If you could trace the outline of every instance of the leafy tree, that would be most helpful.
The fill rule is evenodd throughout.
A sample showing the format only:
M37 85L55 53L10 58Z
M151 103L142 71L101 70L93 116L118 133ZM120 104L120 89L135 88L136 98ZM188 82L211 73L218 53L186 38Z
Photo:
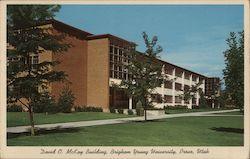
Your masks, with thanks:
M148 107L152 106L152 101L149 100L151 95L156 87L158 87L162 84L163 80L162 71L162 66L157 60L158 57L159 59L159 53L163 52L160 46L156 46L158 39L155 35L152 39L153 40L149 40L148 36L144 31L142 34L146 46L146 50L145 53L131 52L130 55L130 61L131 61L126 67L128 71L132 76L132 80L122 80L121 84L119 86L123 88L127 88L125 90L129 96L139 100L141 102L144 109L145 119L146 122L147 120L147 112L146 112Z
M37 56L48 51L55 53L59 53L66 50L70 45L62 42L64 35L62 34L55 35L51 34L52 28L50 27L39 27L40 23L54 17L55 13L59 11L60 6L56 5L8 5L7 10L7 41L9 45L7 49L8 62L7 71L8 102L19 102L28 109L30 119L31 131L31 135L35 135L33 115L33 108L31 102L36 100L49 91L47 91L48 84L54 81L64 80L65 76L64 71L55 71L50 68L59 63L55 61L49 61L39 62L34 60L33 56Z
M200 82L195 85L192 85L191 88L187 89L189 90L185 90L184 89L183 94L179 95L183 100L184 98L184 101L188 101L193 98L194 98L197 93L199 94L200 98L200 106L203 107L207 107L205 96L203 90L200 88L199 87L202 83Z
M224 52L225 64L226 65L224 70L223 71L225 83L225 90L232 102L232 104L240 108L241 110L244 109L244 32L239 32L238 34L238 38L236 34L237 33L231 32L229 37L227 40L228 47L226 51Z

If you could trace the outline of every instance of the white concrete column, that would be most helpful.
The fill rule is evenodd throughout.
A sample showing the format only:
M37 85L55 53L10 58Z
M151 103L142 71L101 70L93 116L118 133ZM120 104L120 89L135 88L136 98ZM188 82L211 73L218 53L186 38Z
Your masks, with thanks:
M192 86L192 74L190 74L189 80L190 84L189 82L190 89ZM188 108L191 109L192 109L192 97L189 101Z
M204 95L205 93L205 79L203 79L202 84L203 82L202 88Z
M196 92L196 105L198 106L199 105L199 101L200 97L199 92ZM197 77L196 82L199 83L199 77Z
M182 77L182 89L184 93L184 82L185 72L183 70ZM181 104L184 105L185 104L184 99L183 97Z
M212 107L214 110L214 101L212 101Z
M175 106L175 80L173 80L172 85L172 105ZM173 75L172 73L174 79L175 77L175 67L173 70Z
M162 70L163 81L161 85L161 94L163 101L162 103L165 103L164 98L164 89L165 75L165 65L163 65Z
M132 109L132 103L133 105L132 101L132 97L129 97L129 109Z

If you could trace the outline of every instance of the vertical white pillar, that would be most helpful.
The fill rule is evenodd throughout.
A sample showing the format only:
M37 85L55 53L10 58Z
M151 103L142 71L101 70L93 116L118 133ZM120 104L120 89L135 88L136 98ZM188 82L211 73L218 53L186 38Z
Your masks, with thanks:
M132 109L132 97L129 97L129 109Z
M184 93L184 80L185 72L183 70L182 77L182 89ZM184 104L184 99L183 97L181 104L184 105L185 103ZM183 93L182 92L182 94L183 94Z
M200 97L199 92L196 92L196 105L198 106L199 105L199 101ZM196 82L199 83L199 77L197 77ZM200 87L200 86L199 85L199 87Z
M214 110L214 101L212 101L212 107Z
M190 89L192 86L192 74L190 74L189 83ZM189 101L188 108L191 109L192 109L192 97Z
M172 105L175 106L175 80L173 80L172 85ZM176 79L175 75L175 68L173 68L173 75L172 73L174 79L175 77Z
M163 84L162 82L161 87L161 95L163 100L162 101L162 109L163 107L165 102L164 99L164 87L165 83L164 85L165 79L165 65L163 65L162 68Z
M205 79L203 79L202 84L203 82L202 88L204 95L205 93Z

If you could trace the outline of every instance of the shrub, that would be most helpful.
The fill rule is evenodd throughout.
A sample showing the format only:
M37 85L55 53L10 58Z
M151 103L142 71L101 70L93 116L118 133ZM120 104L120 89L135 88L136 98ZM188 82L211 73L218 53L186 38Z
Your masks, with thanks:
M140 116L144 116L144 108L143 110L142 102L139 100L136 104L136 115Z
M181 109L185 109L189 108L185 105L177 105L173 106L164 106L165 111L166 109L171 110Z
M11 104L13 105L8 105L7 108L7 112L22 112L22 107L21 106L16 104Z
M116 113L115 108L111 107L110 109L110 113Z
M141 107L141 109L136 109L136 114L139 116L144 116L144 111Z
M55 113L59 112L58 108L55 101L53 97L52 97L47 94L44 95L35 100L31 102L32 108L33 106L33 111L36 113L44 113L46 112L51 113Z
M80 112L103 112L103 109L101 107L91 106L86 106L80 107L82 106L76 106L75 109L75 111Z
M58 107L60 111L61 112L66 113L70 113L74 105L74 102L75 98L73 93L72 90L70 90L68 86L67 86L63 88L62 93L61 93L59 98L58 101Z
M192 105L192 109L199 109L199 106L195 105Z
M122 109L118 109L118 113L121 114L125 113L124 112L124 110Z
M147 108L147 110L165 110L163 108L159 108L149 107L151 108Z
M128 111L128 115L133 115L134 114L132 110L130 108Z

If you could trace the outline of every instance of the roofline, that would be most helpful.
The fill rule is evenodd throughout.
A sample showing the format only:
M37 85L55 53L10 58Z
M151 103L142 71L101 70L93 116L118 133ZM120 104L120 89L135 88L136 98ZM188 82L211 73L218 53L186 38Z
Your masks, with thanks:
M55 19L51 19L47 20L43 22L39 23L40 24L56 24L63 25L63 26L78 32L80 32L84 34L93 35L93 34L80 29L72 26L63 22L59 21Z
M133 42L126 40L117 36L110 34L100 34L98 35L91 35L87 36L87 38L85 39L89 40L100 39L105 38L109 38L112 39L110 38L116 39L122 41L123 41L132 45L137 46L137 44Z
M201 74L197 73L193 71L191 71L182 67L178 66L163 60L157 58L157 60L165 64L168 64L174 67L176 67L185 71L189 72L193 74L195 74L199 76L201 76L205 78L209 78L208 77ZM143 53L138 51L137 51L135 52L142 54L144 56L148 56Z

